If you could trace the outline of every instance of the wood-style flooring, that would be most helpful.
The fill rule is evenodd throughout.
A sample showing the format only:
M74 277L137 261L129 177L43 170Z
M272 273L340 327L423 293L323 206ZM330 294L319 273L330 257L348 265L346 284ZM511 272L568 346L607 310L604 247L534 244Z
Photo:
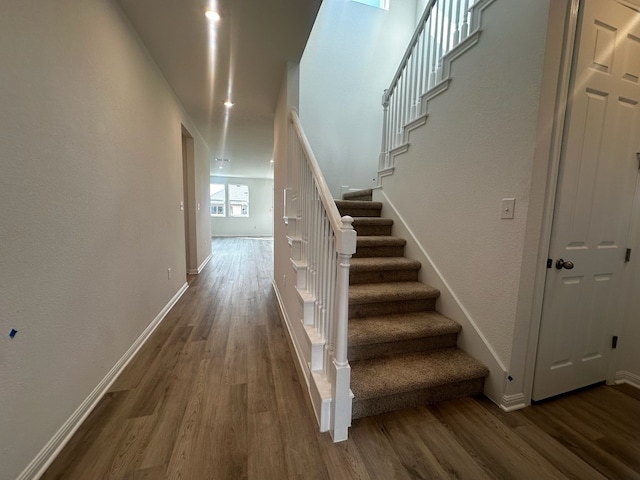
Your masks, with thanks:
M329 435L318 433L317 423L295 366L271 286L273 242L269 239L230 238L213 240L213 259L200 275L189 278L190 287L45 473L45 479L283 479L640 479L640 391L628 386L600 386L507 414L484 397L468 398L354 421L348 441L333 445Z

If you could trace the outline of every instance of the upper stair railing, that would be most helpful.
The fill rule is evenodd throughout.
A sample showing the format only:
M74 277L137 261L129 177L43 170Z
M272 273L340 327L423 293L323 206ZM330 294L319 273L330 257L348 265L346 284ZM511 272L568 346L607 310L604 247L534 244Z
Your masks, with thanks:
M352 225L353 219L348 216L341 217L301 125L297 112L292 109L290 113L289 144L292 188L296 204L296 237L300 239L299 258L294 260L305 266L303 279L297 286L299 291L303 291L309 307L304 314L303 323L319 337L318 343L322 346L321 359L312 358L310 363L313 374L324 376L331 386L331 410L329 427L334 441L347 440L347 430L351 423L350 367L347 358L348 304L349 272L350 259L356 248L356 233Z
M412 123L422 124L426 119L426 102L447 87L446 83L449 73L449 64L446 57L453 57L454 50L463 50L462 45L478 27L472 12L473 6L482 3L490 3L485 0L429 0L412 38L389 87L384 93L382 103L384 108L382 145L379 166L381 175L393 168L394 154L406 147L408 130L411 130Z

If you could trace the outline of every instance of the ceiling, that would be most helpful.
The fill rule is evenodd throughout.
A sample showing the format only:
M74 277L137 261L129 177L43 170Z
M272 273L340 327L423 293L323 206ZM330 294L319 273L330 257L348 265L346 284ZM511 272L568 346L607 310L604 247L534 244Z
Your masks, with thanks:
M210 147L212 174L240 177L272 178L273 117L281 82L287 61L299 61L319 7L322 0L116 0L138 33L187 112ZM204 11L215 8L221 15L220 22L212 22L205 17ZM234 106L228 110L223 104L230 96ZM216 161L215 158L224 158L230 161Z

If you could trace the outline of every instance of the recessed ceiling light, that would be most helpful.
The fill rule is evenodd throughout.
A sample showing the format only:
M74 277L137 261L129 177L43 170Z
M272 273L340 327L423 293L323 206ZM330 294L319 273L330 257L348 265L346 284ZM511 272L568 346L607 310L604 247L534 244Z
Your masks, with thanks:
M234 106L234 103L230 100L228 100L224 102L224 106L227 108L230 108Z
M272 163L273 165L274 161L273 158L272 160L271 158L270 163Z
M211 10L207 10L205 13L205 16L210 20L216 22L220 21L221 18L219 13L215 11Z

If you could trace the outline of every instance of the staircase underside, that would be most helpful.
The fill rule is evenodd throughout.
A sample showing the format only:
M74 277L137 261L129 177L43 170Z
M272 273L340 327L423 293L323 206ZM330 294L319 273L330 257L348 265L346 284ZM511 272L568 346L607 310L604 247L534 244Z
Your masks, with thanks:
M358 234L356 252L352 259L350 272L348 357L351 365L351 387L353 394L352 419L460 397L482 393L488 369L456 346L460 325L434 310L440 291L419 281L420 262L404 257L405 240L392 236L392 221L381 217L382 204L372 201L372 190L347 193L336 203L341 214L354 217L354 227Z

